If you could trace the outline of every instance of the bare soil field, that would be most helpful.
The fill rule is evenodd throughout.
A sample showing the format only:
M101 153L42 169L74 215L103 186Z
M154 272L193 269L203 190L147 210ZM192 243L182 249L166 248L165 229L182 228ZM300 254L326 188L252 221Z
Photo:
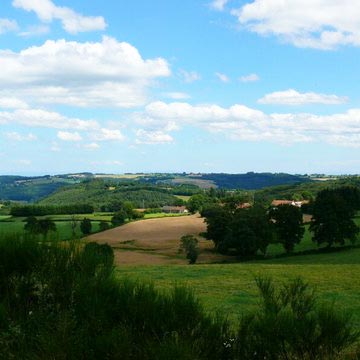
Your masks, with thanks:
M189 215L191 216L160 218L144 220L134 222L87 237L88 241L95 241L99 243L107 243L114 248L116 265L141 265L188 264L184 254L178 252L181 235L194 235L198 237L201 251L197 263L206 263L219 261L222 257L212 251L213 243L197 236L206 230L206 225L203 218L198 215Z

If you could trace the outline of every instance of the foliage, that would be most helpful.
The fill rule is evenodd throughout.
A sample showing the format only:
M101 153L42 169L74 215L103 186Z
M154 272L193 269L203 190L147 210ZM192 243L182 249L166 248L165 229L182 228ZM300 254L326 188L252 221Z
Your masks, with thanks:
M91 233L92 228L92 224L90 219L86 218L85 218L81 221L80 226L81 232L85 235L87 235Z
M261 299L260 311L244 316L241 321L234 347L237 359L272 359L276 360L295 359L311 360L318 359L336 359L349 345L354 344L359 336L359 333L353 330L351 324L351 316L336 309L334 305L319 304L315 294L303 280L297 278L283 285L281 289L276 289L272 280L268 278L257 278L257 284L260 291Z
M113 226L119 226L125 223L127 215L123 210L119 210L121 211L115 212L113 218L112 216L111 222Z
M169 189L169 185L157 185L142 183L135 181L106 181L97 179L62 188L39 202L42 205L51 205L56 204L57 206L81 203L87 202L93 206L98 211L112 212L117 211L117 204L127 202L131 202L135 208L140 208L161 207L167 205L182 205L183 201L172 194L172 189Z
M110 227L108 222L103 220L101 222L100 220L99 226L99 230L102 231L108 230Z
M86 245L83 249L73 242L67 248L57 244L11 238L0 241L0 330L1 358L8 359L140 359L148 360L163 359L222 359L226 355L223 343L230 333L228 324L219 318L214 319L207 315L191 291L184 288L177 287L166 293L159 292L150 284L125 280L120 282L113 276L113 254L110 246L91 243Z
M339 244L343 245L347 239L354 243L359 232L359 228L352 219L355 214L355 210L360 209L360 200L358 202L359 190L346 187L347 188L327 189L320 191L313 205L313 212L312 221L310 225L310 229L313 233L313 240L319 244L327 243L329 247L335 244Z
M254 256L259 251L265 254L267 246L272 240L272 233L266 210L261 207L255 206L249 209L238 209L234 211L227 207L216 206L218 207L209 207L203 211L206 216L207 230L205 236L214 242L216 248L219 252L244 256Z
M24 230L30 234L33 235L38 235L40 234L43 235L45 239L50 231L56 232L56 225L52 220L48 219L42 219L38 220L38 219L32 216L31 216L26 219L26 222L24 226Z
M282 205L271 209L269 216L275 222L273 223L277 237L277 241L283 244L284 248L288 253L293 251L295 244L299 244L302 239L305 231L303 224L303 216L300 208L290 205Z
M229 224L228 230L225 234L224 239L219 248L223 253L227 253L231 250L242 257L253 256L260 250L265 255L268 244L272 241L272 234L270 225L268 219L266 210L260 207L253 207L249 209L239 209L235 211Z
M179 251L185 251L186 255L186 257L189 261L189 264L195 264L199 254L199 249L198 242L197 238L192 235L185 235L181 237Z
M46 215L69 214L89 214L94 212L94 206L87 204L74 204L70 205L54 206L46 205L48 206L40 205L17 205L11 208L10 214L14 216L42 216Z

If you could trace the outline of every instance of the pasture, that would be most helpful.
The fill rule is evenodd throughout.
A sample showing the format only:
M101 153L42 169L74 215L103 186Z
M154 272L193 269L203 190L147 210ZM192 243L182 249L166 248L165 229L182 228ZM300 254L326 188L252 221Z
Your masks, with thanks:
M339 308L351 311L354 315L355 326L360 329L360 249L352 249L334 253L297 256L268 260L228 264L205 264L182 266L177 265L145 266L129 266L119 265L117 271L119 277L127 277L154 282L158 288L169 289L175 284L182 284L191 288L204 304L207 310L214 314L220 312L229 316L231 320L235 320L242 314L255 309L259 299L254 280L257 275L270 276L278 283L300 276L311 284L316 290L322 300L329 302L335 302Z

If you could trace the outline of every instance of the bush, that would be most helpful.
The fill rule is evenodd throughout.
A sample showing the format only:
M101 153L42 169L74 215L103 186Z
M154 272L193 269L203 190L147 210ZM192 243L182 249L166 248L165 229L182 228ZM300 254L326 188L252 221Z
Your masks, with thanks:
M284 285L280 289L276 289L272 281L268 278L257 278L257 282L262 301L259 312L242 317L234 348L236 358L245 359L302 359L306 360L319 359L325 360L339 358L344 350L358 339L359 333L352 330L351 323L351 316L341 312L332 305L319 304L316 296L309 286L300 279L296 279Z
M91 233L92 228L92 224L90 219L86 218L85 218L81 221L80 226L81 232L85 235L87 235Z
M186 255L186 257L189 261L189 264L195 264L199 254L199 250L198 241L193 235L185 235L181 237L180 244L179 252L185 251Z
M91 243L82 248L80 244L71 242L65 247L59 243L41 242L29 239L11 238L0 241L0 332L1 358L8 359L152 359L218 359L225 357L222 343L227 335L225 322L208 316L190 290L177 287L169 292L161 293L150 284L117 279L113 272L113 252L110 246Z

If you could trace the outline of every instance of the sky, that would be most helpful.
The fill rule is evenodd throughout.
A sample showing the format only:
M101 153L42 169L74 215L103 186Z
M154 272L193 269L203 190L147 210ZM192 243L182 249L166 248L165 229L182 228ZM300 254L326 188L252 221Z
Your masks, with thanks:
M105 0L2 0L0 6L0 174L42 175L89 171L105 173L148 172L270 172L344 174L360 174L360 7L355 0Z

